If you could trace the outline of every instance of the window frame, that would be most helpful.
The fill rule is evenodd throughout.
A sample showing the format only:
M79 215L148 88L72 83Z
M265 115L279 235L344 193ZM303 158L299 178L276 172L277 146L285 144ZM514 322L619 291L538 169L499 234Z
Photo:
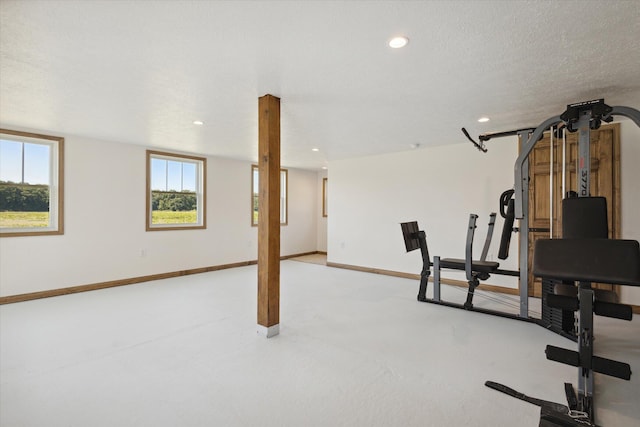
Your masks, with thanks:
M16 228L0 228L0 237L18 237L31 236L64 235L64 138L56 136L11 130L10 129L0 128L0 135L4 135L10 140L14 138L17 142L46 145L51 146L51 154L49 158L50 169L49 178L49 225L46 227ZM36 140L41 141L29 141L29 139Z
M284 168L280 168L280 179L282 184L282 178L284 174L285 180L284 191L282 191L282 185L281 186L281 191L280 200L281 208L283 203L282 199L284 193L284 208L285 209L280 209L280 226L288 226L288 181L289 183L288 174L288 169ZM259 171L259 166L252 163L251 172L251 208L250 212L251 216L251 227L257 227L259 221L255 220L253 207L254 205L254 194L259 192L255 189L254 172ZM284 218L282 217L284 212Z
M322 217L328 217L328 177L324 177L322 181Z
M206 207L207 159L204 157L153 150L146 150L146 202L145 217L146 231L188 230L201 229L206 229ZM196 190L197 208L197 218L200 220L195 224L186 223L180 224L152 224L152 200L151 177L151 162L153 158L181 162L188 161L199 165L196 172L198 187Z

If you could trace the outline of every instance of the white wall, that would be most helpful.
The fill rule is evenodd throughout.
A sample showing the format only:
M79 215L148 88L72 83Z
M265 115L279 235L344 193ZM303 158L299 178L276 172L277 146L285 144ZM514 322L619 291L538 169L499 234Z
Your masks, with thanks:
M289 216L288 225L281 227L281 254L286 255L315 252L317 247L317 195L316 191L317 177L317 172L305 170L288 168L289 179L288 190L288 212Z
M202 230L145 232L145 147L99 141L65 134L65 235L59 236L0 238L0 296L5 296L174 271L257 259L257 227L250 227L250 162L208 157L208 229ZM499 193L513 186L512 170L517 151L515 137L491 141L488 154L481 154L469 144L437 147L392 154L331 162L330 216L321 218L322 178L327 174L289 168L289 225L282 227L281 254L286 255L320 250L328 252L328 261L412 273L420 272L419 252L405 253L398 223L416 219L427 234L431 254L462 258L469 212L480 214L475 255L480 253L489 212L496 211ZM640 192L637 185L640 180L640 130L629 120L621 123L622 238L640 240ZM622 300L640 306L640 289L622 287ZM501 262L502 268L517 269L517 240L514 236L510 259ZM492 275L491 284L517 288L516 279ZM495 259L502 220L499 216L489 259ZM463 275L447 273L446 277L463 280ZM57 133L30 129L44 133Z
M145 231L145 147L92 140L87 138L64 135L65 139L65 234L58 236L4 237L0 240L0 296L5 296L190 269L253 260L257 259L257 228L250 225L251 162L207 157L207 230ZM316 171L289 169L289 222L281 230L281 254L286 255L315 251L317 246Z
M422 266L419 250L406 255L399 222L417 220L421 229L425 230L431 256L456 257L463 259L467 225L470 212L479 215L474 249L479 257L485 237L490 212L497 212L499 194L513 186L513 165L517 152L517 139L513 137L493 140L487 154L478 151L470 144L460 144L421 149L386 155L332 162L330 166L332 183L331 202L328 230L328 261L418 274ZM498 215L493 243L488 259L496 259L497 243L503 219ZM517 280L509 277L492 278L492 283L517 288ZM517 260L512 256L500 265L508 269L517 269ZM465 275L448 271L444 277L462 280ZM512 252L517 254L514 238Z
M328 219L328 261L332 262L418 274L422 265L419 250L406 255L399 222L417 220L421 229L426 231L430 255L463 258L468 216L472 212L480 215L473 254L478 258L484 241L489 212L498 211L498 199L502 191L513 187L513 167L517 154L517 139L513 137L489 141L489 153L482 154L469 143L421 149L399 153L331 162L331 214ZM621 123L622 141L622 238L640 239L640 227L637 214L640 210L640 193L636 184L640 181L640 169L636 166L640 158L640 131L629 120ZM517 270L518 236L512 236L510 257L505 261L500 260L501 268ZM493 241L488 258L495 261L503 222L499 214ZM517 278L493 275L488 283L517 289ZM623 301L640 305L640 291L626 287L622 294ZM443 277L464 280L463 272L443 272Z
M327 171L322 171L317 173L317 190L318 194L317 199L318 203L317 212L317 251L323 252L327 252L327 221L328 217L322 217L323 201L323 179L328 177Z

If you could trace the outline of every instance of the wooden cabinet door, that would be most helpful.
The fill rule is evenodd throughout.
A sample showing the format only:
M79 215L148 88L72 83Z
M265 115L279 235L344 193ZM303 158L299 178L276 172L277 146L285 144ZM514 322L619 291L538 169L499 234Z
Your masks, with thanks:
M533 231L529 233L528 240L529 253L528 280L529 296L541 297L541 280L532 276L533 247L538 238L558 238L562 236L562 202L563 142L562 138L553 138L552 148L548 131L537 144L529 157L530 184L529 191L529 227L535 229L546 229L550 231ZM590 147L591 165L590 188L592 196L604 196L607 200L609 238L619 238L620 228L620 157L619 124L610 124L590 133L591 142ZM577 191L578 133L567 133L565 151L565 191ZM598 284L593 287L618 291L616 286ZM553 171L553 186L551 186L551 171ZM553 155L553 168L550 164Z

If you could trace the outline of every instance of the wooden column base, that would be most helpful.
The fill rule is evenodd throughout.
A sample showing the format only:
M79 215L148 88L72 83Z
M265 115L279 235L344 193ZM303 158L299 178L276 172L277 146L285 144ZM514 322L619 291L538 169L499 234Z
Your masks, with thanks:
M266 327L261 325L257 325L257 331L258 335L265 336L266 338L270 338L279 334L279 324L274 325L269 327Z

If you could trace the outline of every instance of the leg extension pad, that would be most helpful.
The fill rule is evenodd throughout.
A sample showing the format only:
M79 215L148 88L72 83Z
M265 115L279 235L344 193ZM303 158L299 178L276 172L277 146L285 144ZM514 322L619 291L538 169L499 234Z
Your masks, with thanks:
M592 369L595 372L607 375L626 380L630 380L631 372L629 364L616 361L609 359L593 356L591 361ZM583 367L578 352L549 345L548 344L545 351L547 359L572 366Z

